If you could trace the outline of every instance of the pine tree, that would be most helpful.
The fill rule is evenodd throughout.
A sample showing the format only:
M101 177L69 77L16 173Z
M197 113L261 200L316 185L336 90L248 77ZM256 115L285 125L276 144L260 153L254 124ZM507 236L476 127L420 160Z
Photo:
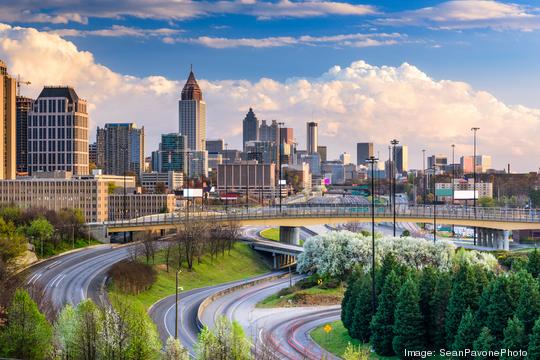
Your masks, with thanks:
M524 332L524 328L522 323L516 316L508 321L508 325L504 330L504 335L503 348L515 351L523 350L527 349L528 344L526 336ZM505 355L501 356L501 360L509 359L516 360L521 359L524 357L514 356Z
M462 318L456 334L452 349L456 351L468 349L472 349L474 341L478 335L478 333L473 314L469 307L465 312ZM468 359L472 359L472 355L468 357L462 357Z
M431 335L428 331L430 327L431 322L433 318L432 311L430 304L434 295L436 285L439 274L433 267L427 267L422 270L419 287L420 289L420 308L422 313L423 321L423 325L428 341L428 345L433 343L433 339Z
M525 334L529 335L532 331L536 319L540 318L540 290L538 282L531 279L533 281L526 282L521 288L521 290L517 304L515 314L522 322L524 326Z
M393 330L395 335L392 344L394 352L402 359L406 358L405 353L405 349L410 350L421 350L425 349L425 333L422 315L420 308L420 296L418 286L413 278L409 278L400 289L394 315L395 320Z
M377 310L370 323L371 335L370 342L375 350L380 355L393 355L394 353L392 346L395 305L396 305L397 295L401 284L401 280L395 272L391 271L387 277L378 300L378 305Z
M501 343L503 339L503 331L509 319L512 315L513 311L512 299L508 296L508 285L509 279L505 276L499 276L494 280L493 289L488 307L486 325L490 330L495 339L495 346L498 347Z
M488 312L491 300L492 295L495 287L495 282L493 279L484 289L480 297L479 301L479 305L477 310L475 314L475 320L478 327L482 327L486 326L487 322Z
M484 351L488 351L493 349L494 339L490 332L489 328L483 327L480 334L476 340L473 345L473 350L480 354L475 357L475 360L490 360L495 359L494 357L484 356L479 353Z
M540 319L538 319L535 323L530 338L528 346L528 359L533 360L540 360Z
M529 254L526 269L534 278L538 278L540 274L540 254L536 248L535 247L534 251Z
M376 274L376 293L378 298L382 290L386 280L386 277L389 275L391 271L397 269L398 265L397 261L393 253L387 253L384 257L381 266L378 270ZM397 275L397 270L396 273Z
M433 295L429 305L431 309L431 318L428 329L428 338L432 339L433 348L438 349L445 347L446 341L445 323L447 306L452 286L450 272L444 272L439 274Z
M350 335L351 322L352 316L351 311L354 307L354 303L356 300L355 295L356 289L356 285L358 278L353 273L349 278L346 291L345 291L341 306L341 319L344 327L348 330Z
M372 291L371 282L367 277L363 277L358 282L357 291L355 295L356 297L355 307L352 313L352 320L350 333L352 337L360 340L363 342L368 342L371 334L370 327L370 323L373 316L372 303Z

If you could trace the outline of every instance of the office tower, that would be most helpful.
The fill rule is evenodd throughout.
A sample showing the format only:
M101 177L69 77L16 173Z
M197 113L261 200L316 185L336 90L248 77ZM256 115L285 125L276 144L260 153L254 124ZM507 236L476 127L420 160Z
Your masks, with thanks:
M99 158L100 162L96 163L97 167L103 169L105 174L114 175L135 175L139 180L144 168L144 127L140 128L134 123L107 123L104 128L97 128L97 148L103 149L105 155Z
M279 128L278 124L276 120L272 120L271 126L267 124L266 120L262 120L261 124L259 128L259 140L262 141L267 141L277 143L279 139Z
M224 140L222 139L217 139L213 140L206 140L206 149L209 153L213 154L220 153L223 151L224 147Z
M407 145L403 145L399 146L395 146L395 164L397 172L400 174L404 172L408 171L408 149Z
M488 169L492 169L492 159L490 155L477 155L476 158L476 164L477 170L476 168L477 173L486 173Z
M294 144L294 135L293 128L283 127L280 130L280 143L287 144Z
M317 152L318 142L318 123L314 122L308 122L307 125L307 148L308 154L312 154Z
M94 164L97 168L98 154L98 147L97 142L96 142L89 144L89 164Z
M76 175L86 175L89 171L88 121L87 102L79 97L73 88L64 86L57 87L45 86L35 101L29 118L28 135L28 169L30 174L40 171L49 171L62 170L69 171Z
M276 181L276 164L261 164L255 161L242 161L240 162L218 165L217 172L217 189L219 193L236 193L245 194L248 190L252 197L273 198L279 194L279 188ZM286 188L282 187L282 192L286 197L287 192Z
M163 134L161 138L161 144L157 156L159 167L156 171L161 172L176 171L186 173L187 157L187 145L188 141L187 136L176 133L170 133L168 134Z
M188 150L188 155L187 153L189 165L189 178L198 178L202 176L207 177L208 175L208 153L206 150L200 151L196 151Z
M373 143L357 143L357 159L356 164L359 165L365 165L367 159L374 155L374 150Z
M315 154L301 154L299 163L305 163L309 164L312 175L321 175L321 159L319 154L317 153L313 153Z
M341 156L339 158L342 164L346 165L351 163L351 157L350 153L346 152L343 153L339 155Z
M244 151L245 160L256 160L260 163L268 164L273 163L277 163L277 146L275 142L269 141L249 141L245 143L245 153Z
M23 174L28 172L28 117L33 105L34 99L17 95L16 100L16 173Z
M203 100L202 92L195 78L193 71L190 71L188 79L183 88L181 95L181 99L179 102L179 131L182 135L186 135L188 140L188 148L196 151L205 150L206 132L206 104Z
M249 110L245 117L243 121L243 145L248 141L255 141L259 140L259 121L250 107Z
M320 161L322 162L326 162L327 160L327 146L317 146L317 152L320 156Z
M448 160L446 156L442 155L432 155L427 158L427 168L430 169L434 167L438 170L441 170L445 169L446 165L448 164Z
M16 175L16 80L8 74L6 64L0 60L0 122L0 179L14 179Z

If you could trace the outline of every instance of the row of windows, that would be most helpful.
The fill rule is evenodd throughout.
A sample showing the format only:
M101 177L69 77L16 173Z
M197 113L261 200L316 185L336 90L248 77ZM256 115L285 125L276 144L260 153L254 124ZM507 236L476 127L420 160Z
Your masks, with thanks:
M34 107L34 111L37 112L43 113L48 112L66 112L66 99L58 99L60 100L52 99L40 99L35 103Z

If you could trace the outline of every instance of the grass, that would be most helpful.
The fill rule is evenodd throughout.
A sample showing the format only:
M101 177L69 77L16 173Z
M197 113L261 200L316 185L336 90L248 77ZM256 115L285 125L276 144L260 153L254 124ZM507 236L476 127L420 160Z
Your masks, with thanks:
M192 272L184 268L179 276L179 285L183 287L184 291L188 290L242 279L266 273L269 269L257 254L244 243L235 243L229 255L227 251L224 256L220 255L211 262L210 257L206 255L202 257L200 265L195 259ZM146 310L155 302L175 292L175 273L174 268L170 268L168 273L166 272L165 261L165 251L156 252L155 263L155 267L157 271L157 280L148 290L136 295L124 294L112 287L110 291L119 296L136 303L140 303Z
M102 244L95 240L91 239L89 240L85 238L77 238L73 244L71 241L62 241L55 247L51 244L47 242L44 243L43 252L43 258L41 255L41 241L34 241L35 252L36 256L40 259L45 259L62 253L68 251L75 249L83 248L92 245Z
M271 295L263 300L257 304L257 307L264 308L295 306L295 299L301 298L305 295L311 296L315 295L320 297L324 302L324 298L327 297L334 299L337 297L341 300L345 291L340 287L335 288L331 289L324 289L316 286L311 288L298 290L286 295L280 296L280 294L278 293ZM319 305L331 305L335 303L335 302L323 303ZM299 306L303 306L300 303Z
M279 241L280 239L280 229L278 228L270 228L262 231L261 231L260 235L266 239L274 241Z
M318 345L335 355L341 357L349 343L362 348L370 349L370 345L361 343L357 340L351 338L341 321L330 322L332 329L328 334L322 329L326 324L320 326L311 331L310 336ZM398 359L398 357L388 357L380 356L374 353L371 353L370 359Z

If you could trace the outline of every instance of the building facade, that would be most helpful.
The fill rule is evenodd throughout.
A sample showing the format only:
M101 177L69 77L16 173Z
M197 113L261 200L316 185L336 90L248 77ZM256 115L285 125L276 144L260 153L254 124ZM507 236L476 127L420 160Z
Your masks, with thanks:
M317 153L318 147L318 123L314 122L308 122L306 125L307 134L306 132L307 145L307 150L308 154L312 154Z
M122 194L112 194L108 196L108 220L111 221L135 218L162 213L170 213L174 211L176 203L176 198L174 194L136 194L132 193L125 196Z
M141 185L144 193L160 193L162 190L167 193L173 192L181 189L183 185L183 173L179 172L170 171L165 173L153 172L146 172L141 175Z
M173 171L186 173L187 157L187 150L188 140L186 135L182 135L178 133L171 133L167 134L163 134L161 138L160 148L157 155L157 161L159 168L153 170L159 172L166 172Z
M33 108L29 116L28 133L28 169L30 174L41 171L69 171L76 175L85 175L89 173L89 154L87 102L78 97L74 89L70 87L45 87L33 104Z
M406 145L402 145L400 146L396 146L395 149L395 164L397 172L400 174L405 172L408 171L408 146Z
M273 163L277 163L277 156L278 148L275 142L269 141L249 141L244 144L245 148L245 160L255 160L260 163L268 164Z
M0 60L0 148L0 179L14 179L16 175L16 80L8 74L6 64Z
M96 163L98 168L103 169L105 174L118 175L130 174L135 175L139 180L144 168L144 127L140 128L134 123L107 123L104 128L97 128L97 136L96 147L103 150L103 156L95 159L100 161Z
M363 143L357 143L357 155L356 164L359 165L363 165L365 164L367 159L373 156L374 156L374 148L373 143L369 143L365 142Z
M242 144L244 144L248 141L255 141L259 140L259 121L250 107L248 112L243 120L243 140Z
M214 139L212 140L206 140L206 150L207 150L209 154L215 154L220 153L223 151L224 147L224 140L222 139Z
M283 127L281 128L280 129L280 143L285 144L293 145L294 143L294 129L292 128L287 127Z
M271 124L267 124L266 120L262 120L261 124L259 128L259 141L265 141L277 143L279 140L279 126L276 120L272 120Z
M257 197L272 198L279 195L279 191L276 182L276 167L274 163L270 164L261 164L254 161L244 161L235 163L218 165L217 178L217 189L220 194L230 193L251 194L250 197ZM287 190L284 185L282 188L282 194L286 196Z
M324 146L321 145L317 146L317 153L319 154L321 162L325 162L328 160L327 153L327 146Z
M493 183L489 182L476 182L476 186L473 179L454 179L454 182L446 183L435 183L435 189L437 196L437 201L442 201L448 203L452 203L452 193L456 194L457 192L461 192L466 191L471 192L476 189L478 198L486 197L493 198ZM466 200L455 200L456 203L462 203ZM467 200L471 201L474 196L472 196Z
M196 151L205 150L206 142L206 104L203 100L202 92L195 78L193 71L190 71L188 79L183 88L179 102L179 132L184 135L186 135L188 140L187 147L192 150Z
M31 112L34 99L22 96L17 96L16 99L16 173L23 175L28 173L28 120L30 112Z

